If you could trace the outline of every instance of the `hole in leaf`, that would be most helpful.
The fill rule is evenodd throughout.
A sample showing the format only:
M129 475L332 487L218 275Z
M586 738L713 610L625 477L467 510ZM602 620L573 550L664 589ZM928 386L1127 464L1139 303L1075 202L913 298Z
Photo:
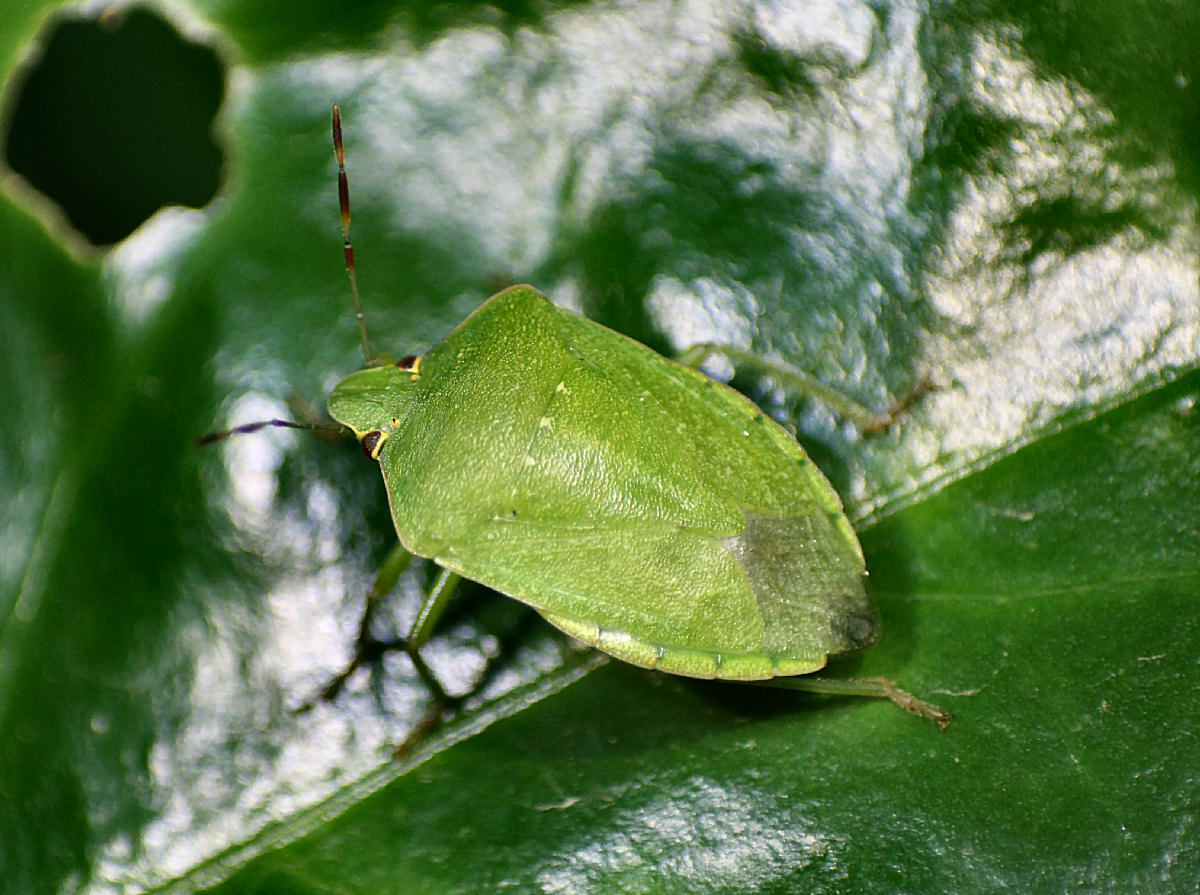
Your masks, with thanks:
M218 189L222 155L210 132L223 95L224 69L214 49L183 37L172 25L153 12L139 8L95 19L63 18L52 23L39 39L41 52L27 67L13 96L4 150L7 164L60 207L71 224L93 244L105 245L121 241L164 205L204 206Z

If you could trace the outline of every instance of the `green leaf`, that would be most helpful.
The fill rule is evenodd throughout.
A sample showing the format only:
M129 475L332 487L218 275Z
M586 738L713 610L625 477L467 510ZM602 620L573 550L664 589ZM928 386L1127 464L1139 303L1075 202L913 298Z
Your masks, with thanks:
M1180 890L1200 876L1195 769L1200 642L1200 285L1197 280L1196 10L1106 0L1087 4L829 5L797 14L763 6L444 5L431 12L378 4L360 13L252 2L191 9L188 27L220 44L230 74L217 134L227 154L222 194L203 210L166 209L109 253L88 251L12 176L0 199L0 743L0 891L446 892L541 891ZM889 677L957 715L947 734L881 703L675 679L580 654L519 605L476 588L465 593L428 650L431 666L458 693L491 668L483 696L403 762L390 754L428 711L428 698L403 657L355 676L337 701L295 713L348 660L366 586L394 538L377 469L351 444L273 431L193 450L190 440L210 430L315 405L362 360L342 267L328 115L335 99L344 115L360 282L376 347L400 355L424 351L500 285L521 281L668 354L703 340L726 341L810 373L880 410L928 376L939 385L883 436L868 438L824 408L747 374L733 380L798 435L841 491L859 528L884 626L881 644L831 670ZM11 92L42 8L28 2L0 24L2 78ZM433 570L416 563L384 606L380 632L405 630Z

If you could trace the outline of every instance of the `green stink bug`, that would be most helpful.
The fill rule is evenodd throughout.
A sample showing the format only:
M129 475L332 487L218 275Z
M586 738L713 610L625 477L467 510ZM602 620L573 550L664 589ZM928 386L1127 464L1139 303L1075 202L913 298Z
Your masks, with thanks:
M373 366L343 379L329 398L330 415L353 431L381 467L397 531L406 550L527 603L572 636L633 664L696 677L754 680L812 672L824 666L827 656L864 647L876 637L876 614L865 592L863 555L833 489L792 438L741 394L589 320L557 307L530 286L516 286L491 298L413 366Z
M367 365L338 383L327 402L330 416L353 432L365 454L379 463L400 544L368 596L368 615L414 554L443 568L404 645L421 675L444 705L446 697L418 654L462 576L526 603L568 635L634 665L699 678L762 682L812 691L885 697L945 728L950 715L883 680L828 680L803 677L824 667L829 657L866 647L878 637L877 613L867 593L862 550L833 488L793 438L744 396L698 371L551 302L531 286L515 286L493 296L422 357L382 364L372 359L355 278L339 112L334 106L333 123L345 252ZM335 694L349 670L325 691ZM709 346L688 356L697 364Z

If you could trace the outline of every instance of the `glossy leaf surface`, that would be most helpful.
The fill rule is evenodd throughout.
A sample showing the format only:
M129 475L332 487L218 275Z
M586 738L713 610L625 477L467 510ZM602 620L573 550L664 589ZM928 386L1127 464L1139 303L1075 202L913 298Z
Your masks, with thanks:
M179 890L324 892L631 891L1180 890L1200 876L1195 779L1200 638L1200 417L1195 10L1121 2L932 6L828 4L795 17L767 4L418 6L292 7L250 1L172 9L222 46L230 76L217 132L227 154L222 194L205 210L166 210L107 256L85 252L12 177L0 197L0 890L20 892ZM354 445L277 432L194 451L190 439L216 427L321 406L331 386L362 363L341 262L328 111L343 104L360 276L376 343L396 355L422 352L500 286L521 280L666 354L714 338L795 366L880 409L929 374L940 385L889 434L869 439L824 409L747 375L733 381L798 435L850 506L884 622L881 643L837 670L892 677L957 714L946 735L883 704L683 681L577 655L530 612L480 590L465 593L429 648L432 666L459 692L491 665L485 698L405 765L388 757L428 704L406 660L390 657L331 704L293 713L347 659L365 587L393 536L377 471ZM22 2L0 24L2 75L10 91L45 8ZM381 635L409 623L431 570L416 564L385 609Z

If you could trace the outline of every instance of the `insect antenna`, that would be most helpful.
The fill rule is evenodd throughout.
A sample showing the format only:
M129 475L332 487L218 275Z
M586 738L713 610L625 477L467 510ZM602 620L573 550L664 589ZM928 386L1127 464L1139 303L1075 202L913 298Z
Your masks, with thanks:
M335 103L332 108L332 135L338 169L338 189L345 262L353 297L356 318L360 333L364 355L365 366L369 367L378 364L371 351L357 281L353 249L350 237L350 212L348 182L345 168L340 109ZM193 440L193 447L201 447L239 435L249 434L270 427L300 429L323 433L340 433L346 430L336 423L303 423L279 419L269 419L211 432Z
M350 209L348 183L344 161L344 149L339 105L335 103L332 108L332 136L338 168L338 188L345 263L352 290L356 318L360 332L364 356L365 367L376 365L371 351L357 282L353 249L350 236Z
M249 434L269 427L298 429L311 431L319 433L340 433L344 431L344 427L335 423L302 423L279 419L258 421L208 433L193 440L193 447L199 448L239 435Z

